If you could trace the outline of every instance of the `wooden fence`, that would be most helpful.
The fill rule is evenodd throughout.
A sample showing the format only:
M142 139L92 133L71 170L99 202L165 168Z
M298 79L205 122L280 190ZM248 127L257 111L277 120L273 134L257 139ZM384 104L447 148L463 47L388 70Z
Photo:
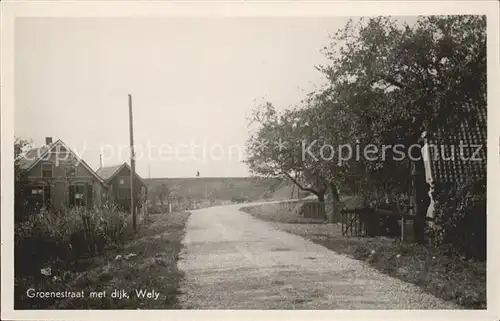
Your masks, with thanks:
M312 218L319 218L327 220L330 223L340 223L342 230L342 235L346 236L371 237L382 236L397 237L403 239L412 238L411 225L406 223L412 223L415 215L384 209L363 207L338 209L339 204L331 201L322 202L311 199L302 199L298 200L283 201L277 204L281 210L292 211L297 210L301 216ZM407 228L411 228L409 232Z
M345 209L341 210L341 217L342 235L349 236L367 236L371 237L382 236L395 236L399 237L403 240L406 239L406 234L407 221L413 221L415 215L376 208L355 208L353 209Z

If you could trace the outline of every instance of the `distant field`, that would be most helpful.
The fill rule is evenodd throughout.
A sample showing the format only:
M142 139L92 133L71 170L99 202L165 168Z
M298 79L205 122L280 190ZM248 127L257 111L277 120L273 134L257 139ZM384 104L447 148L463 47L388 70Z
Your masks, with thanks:
M295 192L293 197L297 198L297 188L293 188L293 183L285 179L275 178L234 177L197 177L193 178L153 178L145 180L151 192L150 195L155 195L156 191L164 184L171 190L173 195L184 198L201 199L209 198L219 200L226 200L230 201L236 198L241 198L250 201L266 199L286 199L292 197L292 190Z

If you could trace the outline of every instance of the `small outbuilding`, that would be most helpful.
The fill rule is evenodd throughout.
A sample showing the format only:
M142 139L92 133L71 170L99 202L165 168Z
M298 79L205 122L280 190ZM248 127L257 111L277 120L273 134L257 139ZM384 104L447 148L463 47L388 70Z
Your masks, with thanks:
M131 184L130 186L131 169L127 162L119 165L100 167L97 171L97 173L102 180L107 184L108 188L107 199L125 210L130 210L131 198ZM147 186L143 179L136 173L134 181L135 200L138 207L141 207L146 200L147 192Z

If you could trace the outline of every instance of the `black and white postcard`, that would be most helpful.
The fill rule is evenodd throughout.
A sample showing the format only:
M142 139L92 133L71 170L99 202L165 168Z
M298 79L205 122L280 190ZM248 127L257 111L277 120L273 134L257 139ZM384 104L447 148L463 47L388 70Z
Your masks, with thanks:
M2 319L187 319L296 319L379 318L498 319L496 236L499 180L499 4L493 1L389 2L354 1L350 2L164 2L102 1L74 2L2 2Z

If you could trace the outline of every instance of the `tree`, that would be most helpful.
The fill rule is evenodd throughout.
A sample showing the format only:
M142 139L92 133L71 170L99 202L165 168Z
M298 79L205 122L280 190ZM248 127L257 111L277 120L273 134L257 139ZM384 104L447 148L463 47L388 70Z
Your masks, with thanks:
M303 101L303 106L278 113L270 102L254 112L254 118L261 126L248 142L247 151L249 156L246 162L254 173L270 176L287 176L303 190L309 190L322 200L328 184L334 192L339 185L363 196L365 203L387 200L409 192L411 171L422 171L423 161L409 161L412 146L417 146L422 132L434 133L439 127L451 134L465 121L472 127L477 120L477 109L486 107L486 20L484 16L426 16L411 25L386 17L353 20L331 37L331 43L323 48L323 52L329 60L328 64L315 67L329 79L328 87L309 94ZM426 193L421 193L422 198L414 201L416 212L415 234L419 240L423 240L423 228L427 207L425 201ZM324 156L325 147L339 148L344 145L353 147L363 155L345 159L340 153ZM304 159L300 145L305 142L312 154L322 156ZM376 158L367 159L365 149L371 146L378 147ZM270 148L267 142L289 143L285 148Z
M31 140L22 138L20 137L15 137L14 142L14 176L16 180L20 179L21 177L21 169L20 171L18 160L24 156L27 151L32 148L33 144Z
M381 117L386 117L386 111L379 116L374 106L383 105L386 94L377 89L360 89L350 84L349 88L339 86L311 94L308 99L310 119L317 136L321 137L318 141L318 147L331 150L330 155L323 153L320 159L320 169L322 174L332 185L332 192L342 185L343 189L354 191L364 197L364 202L369 203L389 189L397 189L400 193L406 189L406 183L404 177L408 175L408 164L403 162L395 162L392 156L393 152L384 150L383 153L390 154L383 157L365 157L370 148L383 146L387 141L382 139L379 128L374 127L374 121ZM384 162L388 162L387 166L383 166Z
M22 137L15 137L14 142L14 166L15 204L15 220L22 220L26 215L24 203L24 193L23 186L18 181L23 179L23 173L19 165L19 161L32 146L32 141L28 139L20 138Z
M163 183L162 184L157 186L156 188L157 194L157 198L158 198L160 202L162 207L164 206L164 202L165 200L169 201L171 196L171 191L167 184Z
M477 108L486 107L486 20L484 16L429 16L420 18L414 25L403 24L394 19L383 17L361 19L356 24L351 20L344 29L333 35L331 44L323 49L330 61L329 65L316 67L330 79L330 85L326 93L326 99L347 107L348 122L361 144L393 145L400 144L405 155L409 156L409 147L416 144L422 131L434 132L439 126L452 134L464 120L472 126L476 120ZM397 184L402 176L409 176L407 167L390 156L360 165L363 175L359 175L363 187L360 191L366 194L378 189L403 190L407 184ZM423 220L427 209L423 206L417 209L418 238L423 239ZM413 162L412 166L421 168L421 163Z
M361 19L356 25L351 21L345 28L334 35L332 44L324 49L324 53L330 60L330 65L317 67L330 79L330 87L354 108L361 107L356 111L370 116L371 134L374 139L384 142L391 140L408 143L414 143L422 129L434 129L439 126L446 126L451 129L465 119L473 121L476 115L473 107L486 106L486 20L484 16L429 16L420 18L414 26L399 23L393 19L385 17L372 18L367 20ZM372 93L379 93L380 99L375 102L367 101L366 105L359 104L360 100L367 100Z
M254 110L253 121L261 126L257 132L253 134L247 142L247 158L245 162L253 173L270 177L287 177L302 190L316 195L320 201L324 201L328 183L320 173L317 162L305 159L302 154L302 144L311 132L308 126L304 123L303 110L299 109L287 110L279 114L273 105L268 102Z

